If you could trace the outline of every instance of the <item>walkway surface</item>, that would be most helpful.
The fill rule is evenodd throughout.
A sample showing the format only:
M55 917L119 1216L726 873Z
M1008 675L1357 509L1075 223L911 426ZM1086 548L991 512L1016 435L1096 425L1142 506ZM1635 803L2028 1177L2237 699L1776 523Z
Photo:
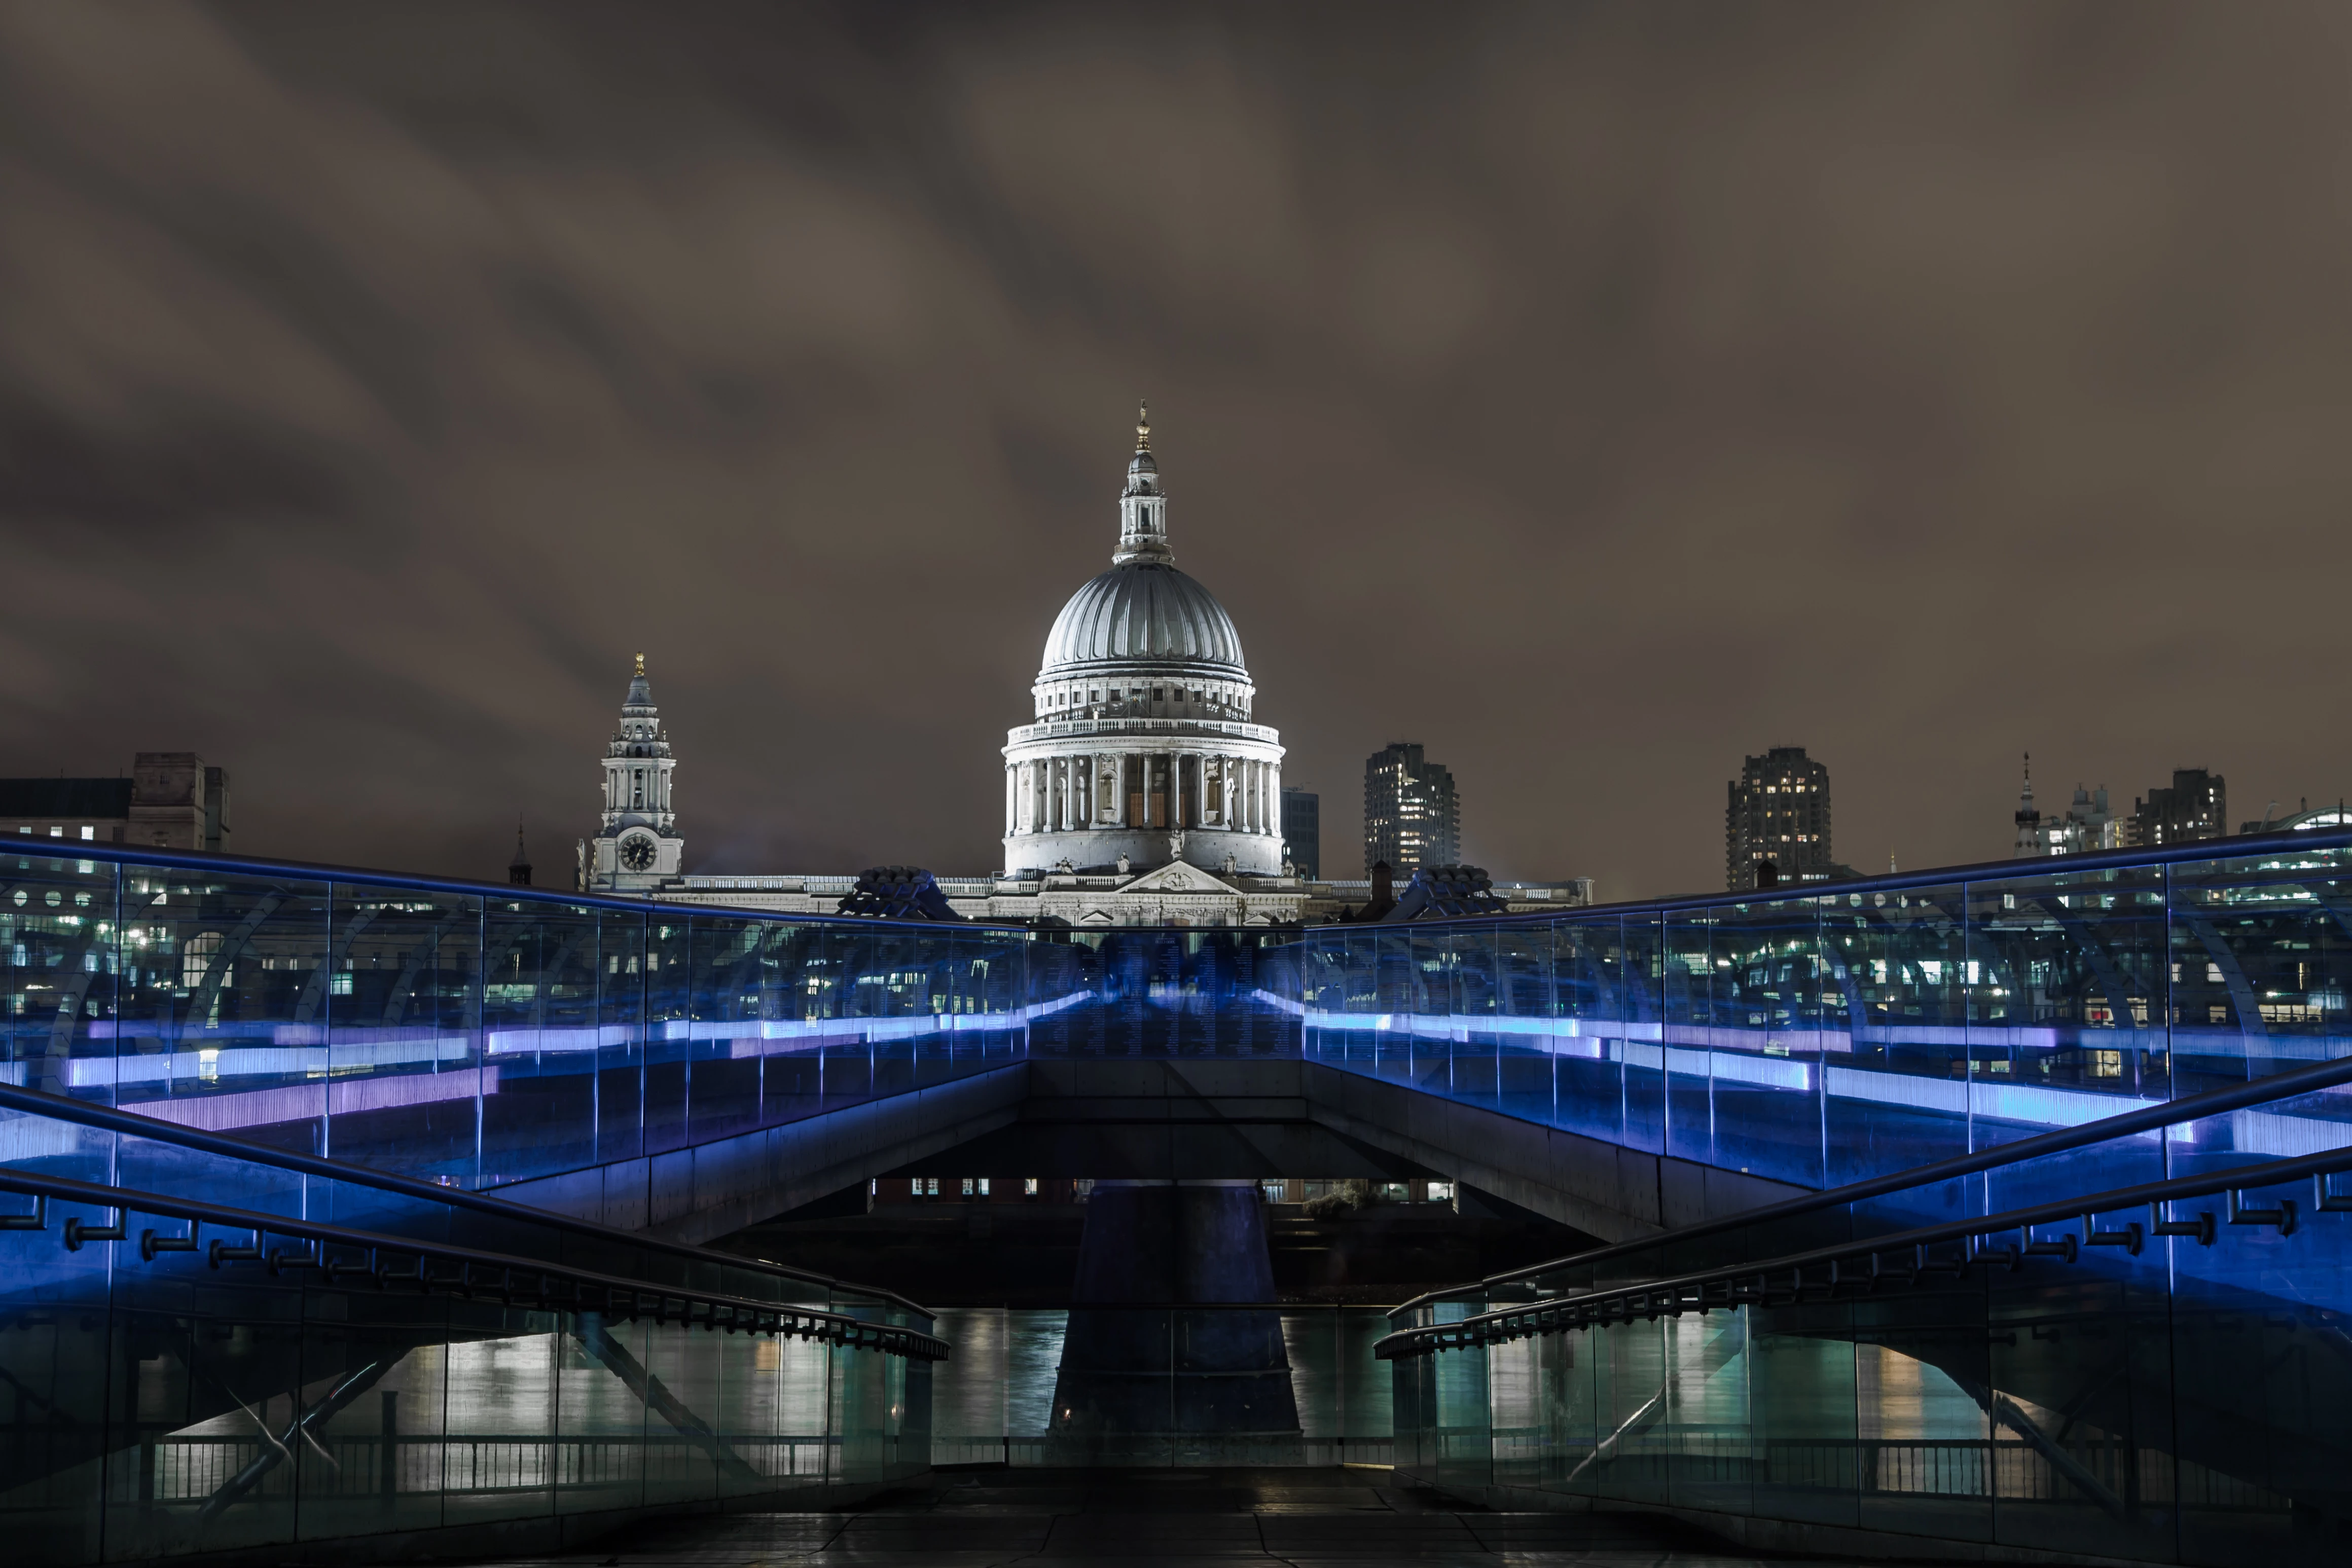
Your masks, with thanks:
M1195 1563L1230 1568L1244 1561L1325 1565L1412 1563L1413 1568L1601 1563L1633 1568L1742 1568L1763 1561L1670 1520L1638 1514L1508 1513L1461 1508L1428 1493L1394 1486L1384 1469L1067 1470L1019 1469L940 1474L932 1485L851 1511L700 1517L648 1523L566 1557L506 1560L510 1564L655 1568L803 1563L860 1568L983 1568L1033 1562L1062 1568L1148 1561L1156 1568Z

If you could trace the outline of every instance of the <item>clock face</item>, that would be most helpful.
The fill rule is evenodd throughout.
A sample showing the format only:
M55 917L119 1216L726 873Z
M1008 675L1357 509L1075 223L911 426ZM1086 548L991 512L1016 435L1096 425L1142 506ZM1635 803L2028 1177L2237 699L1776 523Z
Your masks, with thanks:
M622 863L628 870L640 873L650 869L655 863L656 856L656 845L651 839L641 836L625 839L620 847L619 857Z

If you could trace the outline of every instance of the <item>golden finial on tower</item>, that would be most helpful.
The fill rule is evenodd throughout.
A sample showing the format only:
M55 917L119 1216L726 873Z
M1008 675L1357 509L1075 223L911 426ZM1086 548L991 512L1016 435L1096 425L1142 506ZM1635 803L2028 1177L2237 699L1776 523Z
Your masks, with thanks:
M642 678L646 675L645 664L645 656L641 652L635 655L635 677Z
M1150 452L1148 413L1148 402L1139 400L1139 416L1137 429L1138 451Z

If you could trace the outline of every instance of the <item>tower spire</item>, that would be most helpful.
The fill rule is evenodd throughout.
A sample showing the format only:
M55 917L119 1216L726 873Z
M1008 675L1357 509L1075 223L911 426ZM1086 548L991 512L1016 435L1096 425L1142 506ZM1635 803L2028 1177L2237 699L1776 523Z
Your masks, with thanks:
M2013 852L2017 858L2042 855L2047 849L2040 831L2041 817L2035 803L2031 777L2029 750L2023 757L2023 779L2019 806L2014 818L2016 831Z

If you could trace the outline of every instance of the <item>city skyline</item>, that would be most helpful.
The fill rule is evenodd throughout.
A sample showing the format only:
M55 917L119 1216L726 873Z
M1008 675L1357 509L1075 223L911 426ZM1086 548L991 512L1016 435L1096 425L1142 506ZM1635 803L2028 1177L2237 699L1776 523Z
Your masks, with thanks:
M2352 218L2278 193L2326 184L2344 17L2287 9L2240 26L2203 14L1720 9L1677 26L1634 9L1363 10L1341 37L1303 12L911 12L887 28L811 14L653 16L521 6L341 17L240 7L21 10L3 19L0 225L0 549L17 591L1 634L0 775L112 776L144 748L185 749L236 773L238 852L498 878L522 813L542 882L597 816L593 756L635 652L658 674L691 869L918 863L975 872L995 858L994 749L1024 712L1044 621L1099 549L1103 448L1150 395L1194 564L1244 625L1289 783L1325 798L1328 844L1357 844L1360 759L1397 734L1445 758L1473 800L1460 855L1502 876L1593 876L1611 900L1715 887L1720 784L1741 756L1795 736L1837 776L1839 855L1864 871L1993 859L2027 748L2045 779L2140 791L2188 761L2225 772L2242 807L2345 795L2352 770L2327 723L2342 648L2325 617L2216 618L2278 559L2319 576L2352 564L2332 387L2352 333L2333 304ZM2095 563L2097 593L2020 590L2021 560Z

